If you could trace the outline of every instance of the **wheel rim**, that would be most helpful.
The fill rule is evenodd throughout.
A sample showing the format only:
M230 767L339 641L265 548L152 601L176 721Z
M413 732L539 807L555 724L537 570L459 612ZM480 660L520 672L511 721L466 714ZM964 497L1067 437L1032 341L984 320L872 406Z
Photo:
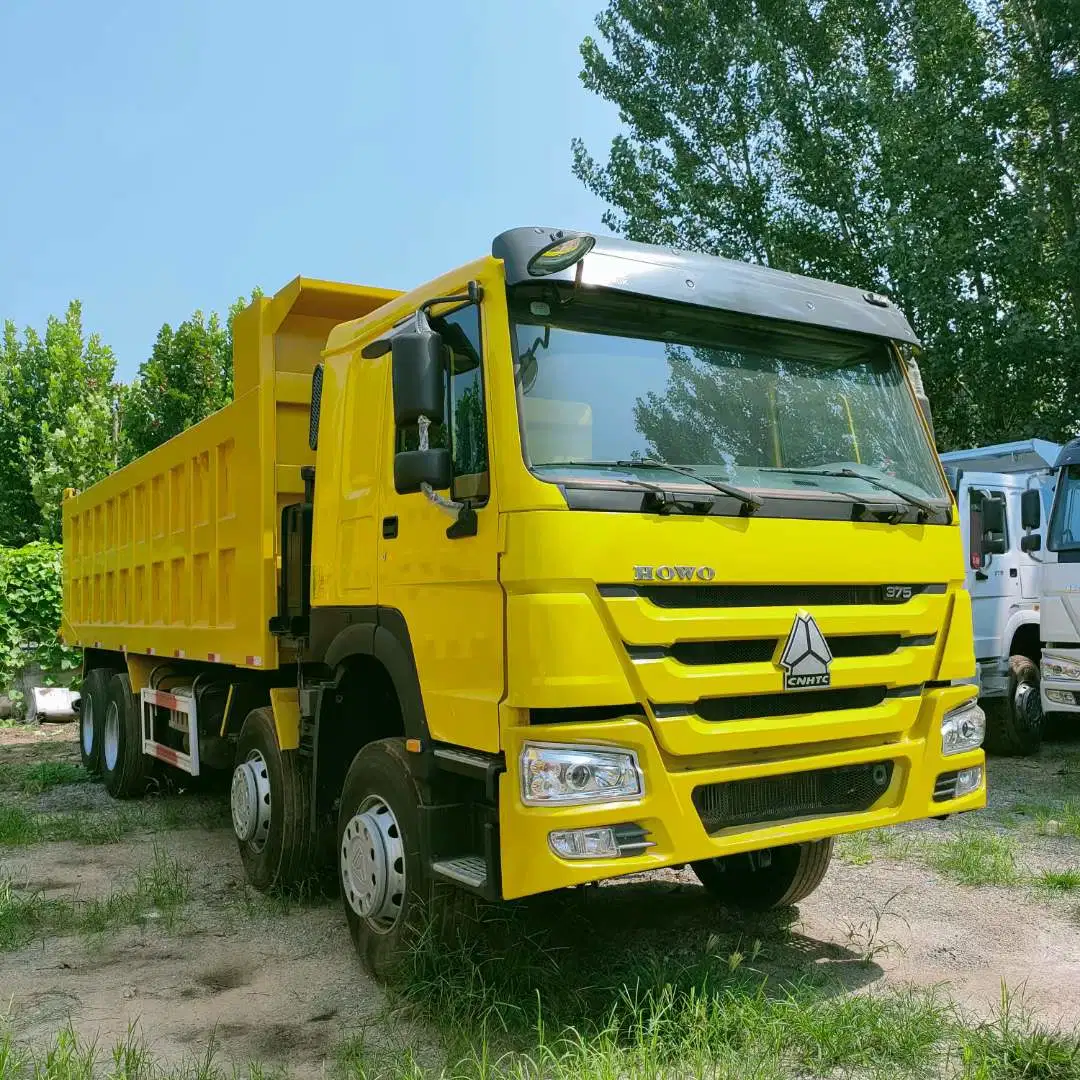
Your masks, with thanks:
M258 750L252 750L245 761L234 769L231 788L231 808L234 831L240 841L247 844L256 852L261 852L265 846L269 833L271 818L271 793L268 769L264 758Z
M1040 729L1042 721L1040 694L1037 687L1027 682L1019 682L1016 687L1014 694L1014 712L1023 722L1029 730L1036 731Z
M364 918L376 932L386 933L394 927L402 912L406 883L404 850L401 831L393 812L387 803L377 796L369 796L345 827L339 854L343 892L353 912Z
M82 748L85 757L89 758L93 753L94 732L93 699L88 693L83 695L80 710L80 727Z
M115 702L109 702L107 707L104 728L103 741L104 763L110 771L115 768L118 760L120 733L119 710Z

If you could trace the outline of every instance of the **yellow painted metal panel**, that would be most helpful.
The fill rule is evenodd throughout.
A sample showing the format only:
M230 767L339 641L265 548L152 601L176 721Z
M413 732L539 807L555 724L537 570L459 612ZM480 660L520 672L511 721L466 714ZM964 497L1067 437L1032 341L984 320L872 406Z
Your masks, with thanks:
M254 668L278 666L277 641L268 633L268 621L276 609L280 507L303 495L300 467L315 460L308 446L308 416L312 370L334 325L373 311L398 295L385 290L297 278L272 298L259 298L234 323L235 401L83 493L64 499L65 566L64 637L68 643L145 655L208 660Z
M298 693L297 687L290 688L271 688L270 696L279 748L283 750L296 750L299 746L300 717Z

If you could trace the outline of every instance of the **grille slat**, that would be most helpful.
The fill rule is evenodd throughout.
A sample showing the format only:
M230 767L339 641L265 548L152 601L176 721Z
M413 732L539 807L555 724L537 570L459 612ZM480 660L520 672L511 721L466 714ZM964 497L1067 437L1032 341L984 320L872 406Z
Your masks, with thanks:
M669 647L630 645L625 646L631 659L637 661L657 660L669 657L686 666L721 665L743 663L770 662L782 642L777 638L691 642L678 642ZM898 633L882 634L844 635L829 637L827 641L834 658L848 658L889 655L902 647L915 647L933 644L937 635L904 636Z
M866 811L871 808L890 786L894 770L894 761L879 762L830 768L783 775L699 786L694 790L692 799L706 830L711 833L727 828L802 817Z
M795 693L783 693L717 698L705 698L698 702L693 710L707 722L721 722L874 707L885 701L887 691L886 686L862 687L833 689Z
M946 590L945 584L924 584L905 585L739 585L733 584L687 585L683 584L661 585L644 584L626 585L602 585L599 590L601 595L608 598L639 596L662 608L764 607L874 605L897 605L921 594L943 594Z

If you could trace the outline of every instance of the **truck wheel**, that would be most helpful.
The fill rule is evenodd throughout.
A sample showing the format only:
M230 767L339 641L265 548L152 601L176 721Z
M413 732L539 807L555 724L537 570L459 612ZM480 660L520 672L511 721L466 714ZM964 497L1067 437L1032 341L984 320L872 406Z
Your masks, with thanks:
M310 771L296 751L281 751L278 744L272 709L262 706L249 713L244 722L238 740L231 789L232 820L246 877L250 884L261 891L276 887L289 887L305 879L313 869L315 842L310 826Z
M412 774L402 738L387 738L367 744L355 757L344 781L337 834L337 858L344 908L353 942L365 966L379 979L392 974L405 957L427 903L431 900L431 886L422 861L419 839L419 808L422 802L421 791Z
M79 723L80 731L80 748L82 764L92 774L99 773L101 766L101 745L109 682L116 672L107 668L95 668L88 672L83 680L80 696Z
M149 772L148 759L143 755L141 726L138 712L127 673L114 674L109 681L105 704L104 717L98 722L101 733L100 746L101 772L105 788L114 798L128 798L145 794Z
M1007 697L989 699L983 702L987 725L985 743L987 751L1000 755L1025 756L1037 752L1041 745L1043 725L1038 666L1026 656L1012 655L1009 661L1010 670Z
M733 908L760 911L792 905L810 895L821 883L829 866L833 849L833 838L711 859L691 863L692 869L705 889L722 903Z

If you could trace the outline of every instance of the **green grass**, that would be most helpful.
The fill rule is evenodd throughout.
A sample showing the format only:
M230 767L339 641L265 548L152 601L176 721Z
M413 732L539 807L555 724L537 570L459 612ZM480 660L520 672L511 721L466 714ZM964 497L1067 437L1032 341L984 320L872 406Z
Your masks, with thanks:
M1066 802L1056 807L1048 808L1041 808L1036 814L1036 831L1041 835L1065 836L1080 839L1080 803L1072 802Z
M138 924L155 915L167 929L172 927L188 897L187 876L184 868L177 860L156 849L150 865L135 872L130 885L101 898L80 899L77 895L65 897L50 897L21 889L10 879L0 880L0 950L14 950L42 937L69 934L99 934L127 925Z
M945 840L927 842L921 852L923 858L935 870L958 883L968 885L1014 885L1020 883L1022 876L1016 863L1017 845L1012 837L972 828L961 831Z
M0 790L5 789L17 791L23 794L38 794L49 788L61 785L85 783L93 779L91 775L79 764L64 762L20 763L0 765Z
M836 854L841 860L851 865L866 865L873 861L873 855L869 833L865 831L841 835L837 840Z
M1061 871L1043 871L1033 877L1032 883L1038 888L1054 892L1068 892L1080 890L1080 870L1068 869Z
M19 804L0 801L0 846L18 846L51 841L73 841L88 844L116 843L126 836L139 831L153 832L195 827L212 828L227 827L229 820L229 806L218 797L200 798L183 796L151 797L139 802L112 804L102 811L78 811L55 813L39 813Z

